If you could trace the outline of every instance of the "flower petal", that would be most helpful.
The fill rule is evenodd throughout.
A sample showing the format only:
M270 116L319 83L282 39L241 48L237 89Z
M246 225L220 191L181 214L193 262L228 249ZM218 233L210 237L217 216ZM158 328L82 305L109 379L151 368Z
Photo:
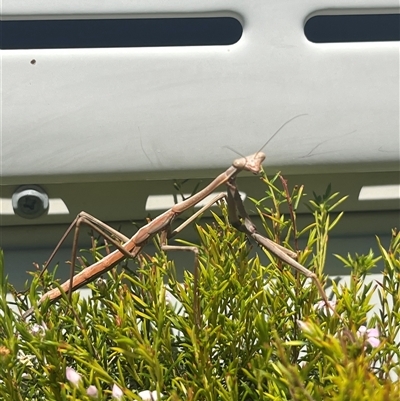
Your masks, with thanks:
M377 337L377 339L380 335L379 330L377 328L367 329L367 334L369 338L372 337Z
M88 396L89 395L91 397L96 397L98 396L98 392L97 388L93 385L91 385L87 388L86 392Z
M112 390L112 395L115 399L119 400L121 399L123 395L123 391L115 384L114 383Z
M159 400L158 399L157 392L155 389L153 392L152 390L152 394L151 392L153 398L151 398L155 401ZM160 395L160 397L163 397L164 396L161 392Z
M152 392L148 390L145 390L138 393L139 397L142 398L143 401L153 401L153 399L155 400L156 398L153 398Z
M39 336L44 334L45 330L43 326L35 323L31 328L31 334L36 335L34 336Z
M66 377L70 383L74 385L74 386L78 386L81 379L81 376L71 367L67 367L66 370Z
M379 338L373 337L369 337L367 340L368 343L374 348L378 347L380 345L380 341Z

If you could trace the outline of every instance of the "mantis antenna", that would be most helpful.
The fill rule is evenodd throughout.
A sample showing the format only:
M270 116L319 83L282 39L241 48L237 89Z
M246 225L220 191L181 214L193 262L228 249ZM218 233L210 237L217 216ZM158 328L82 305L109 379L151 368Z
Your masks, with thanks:
M289 123L299 117L303 116L308 115L307 113L303 113L295 116L291 118L281 125L278 129L264 144L256 153L256 155L261 152L276 135Z
M271 136L255 154L256 157L268 144L287 124L299 117L303 116L308 115L307 113L303 113L295 116L291 118L281 125L277 131ZM224 146L224 148L226 148L230 150L241 157L245 157L244 155L238 152L229 146Z

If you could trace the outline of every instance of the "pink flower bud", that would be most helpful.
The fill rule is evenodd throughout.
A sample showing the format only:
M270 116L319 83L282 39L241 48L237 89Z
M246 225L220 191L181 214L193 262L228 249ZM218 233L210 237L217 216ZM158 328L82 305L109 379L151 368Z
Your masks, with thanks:
M378 347L380 344L379 336L380 336L379 330L376 328L367 329L366 326L362 325L364 326L360 326L356 334L360 337L364 337L366 341L367 342L374 348Z
M123 396L123 391L115 384L114 383L112 390L112 397L120 401Z
M78 387L81 377L73 368L69 367L67 367L66 370L66 377L71 384L77 387Z
M91 385L87 388L86 392L88 396L93 397L93 398L98 396L98 392L97 388L93 385Z

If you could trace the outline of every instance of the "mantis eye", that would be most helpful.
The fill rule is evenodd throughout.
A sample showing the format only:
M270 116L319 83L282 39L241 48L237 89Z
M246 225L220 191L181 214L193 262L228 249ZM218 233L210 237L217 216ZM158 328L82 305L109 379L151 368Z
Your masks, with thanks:
M235 168L239 169L243 169L245 167L247 160L246 158L241 158L234 160L233 164L232 164Z

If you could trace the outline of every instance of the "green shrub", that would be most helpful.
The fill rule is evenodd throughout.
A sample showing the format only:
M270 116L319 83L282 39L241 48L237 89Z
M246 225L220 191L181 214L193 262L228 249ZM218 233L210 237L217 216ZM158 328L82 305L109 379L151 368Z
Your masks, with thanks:
M353 400L393 400L400 395L399 375L400 285L400 234L394 230L390 247L385 250L378 241L381 255L350 255L340 260L352 270L350 287L332 284L332 306L336 313L326 307L313 283L267 253L270 263L263 266L257 256L251 257L252 244L229 224L226 207L222 205L212 225L196 226L200 243L198 281L196 287L192 268L186 270L183 281L177 279L173 262L160 250L153 257L143 253L137 260L137 268L133 271L125 266L90 284L91 296L86 299L74 292L71 304L66 296L53 306L46 302L35 309L34 316L26 323L7 305L6 292L15 294L15 305L21 313L28 308L28 303L36 304L40 294L51 285L57 285L49 272L40 279L36 273L28 295L17 295L5 278L2 257L0 261L0 397L4 400L100 400L119 399L130 400L151 399L150 391L155 399L178 400ZM266 195L261 201L254 201L262 220L266 236L298 252L298 261L315 272L323 284L328 281L323 272L327 250L329 232L340 219L341 213L331 222L332 211L343 201L329 191L310 203L315 222L304 228L297 228L296 211L303 195L303 187L296 187L290 194L284 181L277 175L271 182L264 176ZM384 267L382 282L375 286L362 284L377 260L382 259ZM367 319L372 291L380 291L379 313ZM94 259L99 259L106 246L99 246L90 251ZM298 250L298 238L306 239L306 248Z

